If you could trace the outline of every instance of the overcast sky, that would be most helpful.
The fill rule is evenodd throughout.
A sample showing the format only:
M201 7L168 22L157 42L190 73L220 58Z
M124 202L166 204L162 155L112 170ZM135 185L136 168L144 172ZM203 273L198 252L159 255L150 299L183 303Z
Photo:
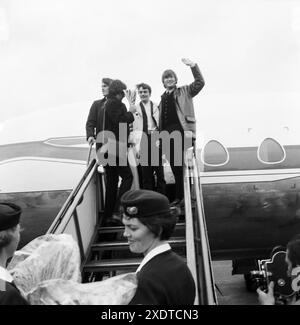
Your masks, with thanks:
M100 82L102 77L120 78L131 88L138 82L147 82L153 87L153 100L158 102L163 90L161 76L163 70L170 68L176 71L179 79L178 84L186 84L192 81L191 71L180 61L183 56L197 62L207 83L195 101L203 117L214 110L224 116L231 107L230 102L234 99L240 115L251 104L254 112L262 109L263 103L269 109L288 109L287 104L292 105L294 114L300 104L297 95L300 91L300 1L282 0L154 0L150 1L126 0L103 1L97 0L0 0L0 122L30 112L85 101L90 104L86 108L87 113L91 102L100 97Z

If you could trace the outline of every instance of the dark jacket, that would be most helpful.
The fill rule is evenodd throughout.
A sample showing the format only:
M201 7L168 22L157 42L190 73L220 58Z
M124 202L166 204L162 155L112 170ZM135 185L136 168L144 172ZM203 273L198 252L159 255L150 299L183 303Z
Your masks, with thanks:
M96 139L97 134L101 131L103 130L103 108L106 101L105 97L103 99L95 101L93 103L90 109L86 124L86 138L93 137Z
M176 110L178 118L184 131L191 131L194 138L196 137L196 121L195 117L193 101L193 97L197 95L201 90L205 84L203 77L197 64L191 69L194 77L194 82L189 85L184 86L176 88L174 91L175 102L176 106ZM160 110L160 121L159 126L161 132L162 130L162 117L163 111L160 102L159 106Z
M195 284L191 273L184 260L171 250L167 251L157 255L147 262L137 274L138 284L136 293L130 303L132 305L140 304L151 305L193 305L195 297Z
M5 288L4 291L0 290L0 305L27 305L29 304L22 296L19 291L15 286L14 284L5 281L1 279L0 278L1 284L1 288Z
M134 115L130 112L128 112L126 107L124 103L121 101L113 97L109 97L105 105L105 130L110 131L114 134L116 140L122 142L128 142L128 138L130 130L128 124L132 123L134 120ZM123 135L123 134L119 135L119 123L123 123L127 124L127 136L124 140Z

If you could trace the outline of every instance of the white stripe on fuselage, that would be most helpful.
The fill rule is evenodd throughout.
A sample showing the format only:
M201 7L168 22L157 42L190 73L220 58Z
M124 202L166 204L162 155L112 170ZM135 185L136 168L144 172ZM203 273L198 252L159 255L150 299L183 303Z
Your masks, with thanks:
M283 169L261 170L248 170L230 171L208 172L200 172L200 180L202 184L226 183L261 182L266 182L277 181L287 179L295 178L300 176L300 168L296 168L294 169Z
M89 146L87 142L85 137L81 136L77 137L72 137L56 138L52 138L45 141L44 142L45 144L50 145L56 147L63 147L74 148L72 147L79 148L88 148Z
M86 163L85 161L81 160L71 160L67 159L51 158L37 157L33 157L29 156L27 157L23 156L25 157L21 157L9 159L1 161L0 160L0 165L8 164L9 163L19 161L38 161L55 162L69 164L74 164L85 165Z

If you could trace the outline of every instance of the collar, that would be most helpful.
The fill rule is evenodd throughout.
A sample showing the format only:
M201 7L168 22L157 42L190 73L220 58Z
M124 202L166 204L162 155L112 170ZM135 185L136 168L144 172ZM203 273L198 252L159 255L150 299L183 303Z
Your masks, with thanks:
M143 106L150 105L151 105L151 100L149 100L146 104L141 101L140 100L140 104L145 105Z
M170 90L166 90L166 94L168 94L168 95L174 92L175 88L174 88Z
M13 282L13 278L9 272L4 268L0 266L0 279L1 279L7 282L11 282L9 283Z
M136 273L138 273L146 263L156 256L169 250L171 250L170 244L166 243L156 247L149 252L144 258L136 271Z
M151 107L151 101L150 101L146 104L141 101L140 104L141 110L143 106L146 111L150 109Z

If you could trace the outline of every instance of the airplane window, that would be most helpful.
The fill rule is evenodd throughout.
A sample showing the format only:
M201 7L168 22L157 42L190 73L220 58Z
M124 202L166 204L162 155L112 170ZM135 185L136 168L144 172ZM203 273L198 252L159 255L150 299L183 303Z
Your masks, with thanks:
M209 140L211 141L207 142L202 151L201 156L202 161L205 165L212 166L221 166L226 164L229 160L229 154L227 150L219 141L215 140Z
M267 164L271 164L280 163L285 159L286 155L286 153L283 147L275 140L271 138L267 138L262 141L262 142L259 148L258 149L258 159L262 162Z

